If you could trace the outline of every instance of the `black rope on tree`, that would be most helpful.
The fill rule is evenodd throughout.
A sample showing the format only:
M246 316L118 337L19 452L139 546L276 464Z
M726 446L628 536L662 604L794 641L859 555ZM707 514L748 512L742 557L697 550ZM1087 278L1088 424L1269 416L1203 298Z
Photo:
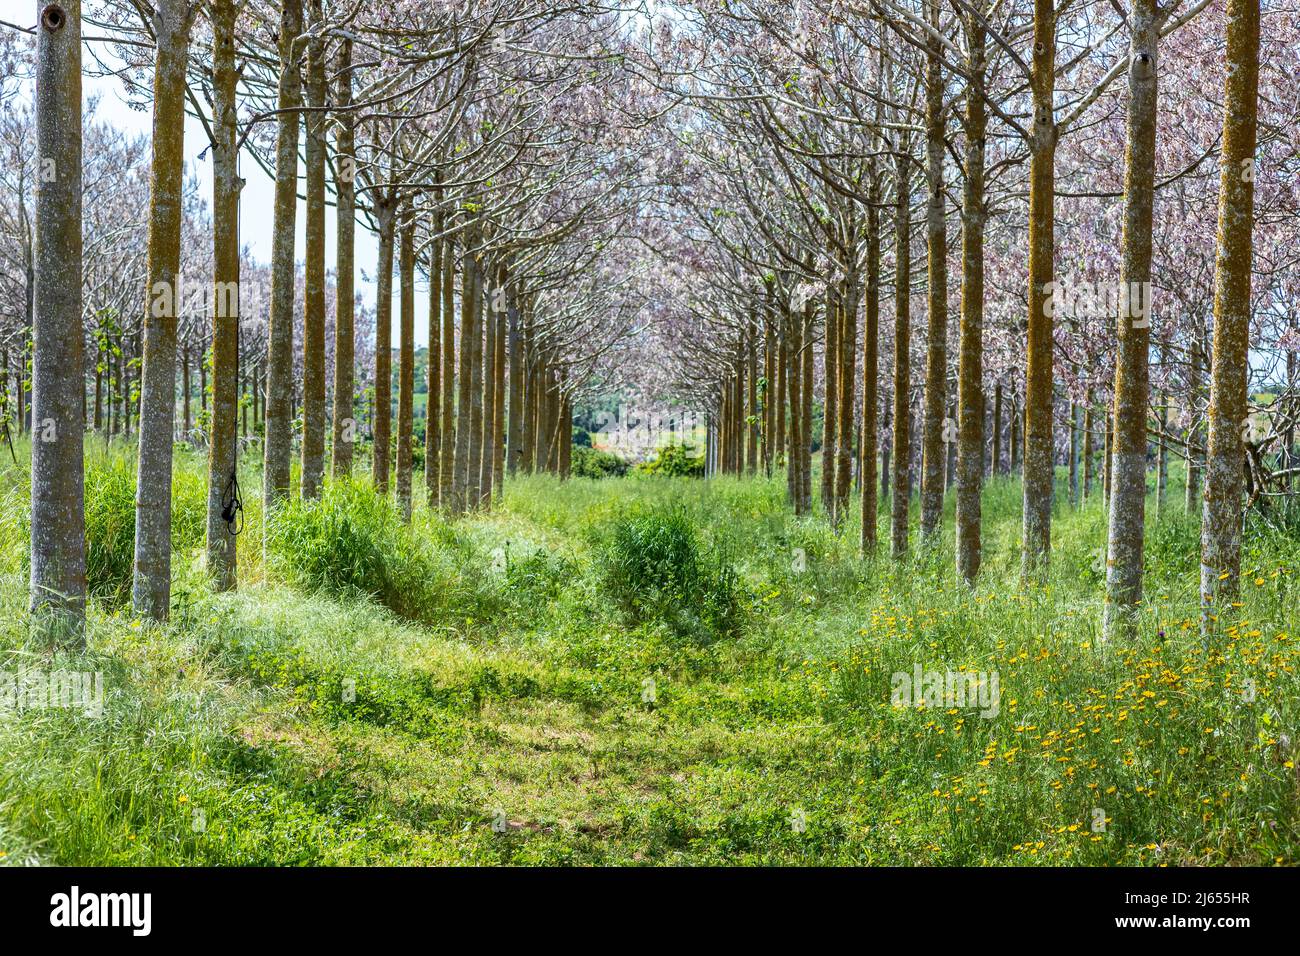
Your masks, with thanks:
M244 509L237 476L237 469L232 469L230 477L222 496L222 518L226 523L230 534L236 537L244 528Z

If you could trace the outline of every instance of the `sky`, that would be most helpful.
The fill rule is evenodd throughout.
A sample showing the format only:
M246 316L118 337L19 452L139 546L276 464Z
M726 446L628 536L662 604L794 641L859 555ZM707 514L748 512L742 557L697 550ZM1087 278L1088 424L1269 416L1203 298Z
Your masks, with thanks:
M247 151L241 157L241 174L246 181L240 200L240 242L258 262L270 262L273 228L274 182ZM133 110L128 106L123 84L114 77L83 76L83 99L87 104L98 96L97 117L133 134L150 135L152 118L150 112ZM197 176L201 194L210 207L212 195L212 165L209 156L199 157L209 143L202 125L194 116L186 116L184 149L187 175ZM375 304L377 285L374 280L376 270L377 242L375 235L359 220L355 235L355 291L370 308ZM34 25L38 12L38 2L23 0L0 0L0 20L26 27ZM420 294L417 280L415 327L415 345L419 347L427 345L428 296ZM326 214L326 264L332 271L335 260L335 217L332 205ZM305 247L305 202L300 200L296 220L295 257L302 261ZM400 334L397 296L399 291L395 280L392 320L392 341L396 347ZM104 43L95 44L101 58L105 58ZM83 52L83 68L95 63ZM91 28L83 31L92 34L98 32Z

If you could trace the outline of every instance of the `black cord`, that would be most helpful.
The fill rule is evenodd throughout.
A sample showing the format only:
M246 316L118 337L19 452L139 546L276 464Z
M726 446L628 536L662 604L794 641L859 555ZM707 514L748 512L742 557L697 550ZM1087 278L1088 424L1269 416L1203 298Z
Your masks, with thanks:
M240 492L236 469L232 469L231 475L222 497L222 509L221 516L227 524L229 532L232 536L237 536L244 528L244 508Z

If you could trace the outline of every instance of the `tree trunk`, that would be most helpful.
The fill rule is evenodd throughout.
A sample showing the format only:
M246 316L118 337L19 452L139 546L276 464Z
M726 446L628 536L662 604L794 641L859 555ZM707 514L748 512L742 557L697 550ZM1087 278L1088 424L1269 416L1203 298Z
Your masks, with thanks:
M84 647L85 578L83 434L79 395L83 387L81 0L63 0L63 7L42 10L38 2L35 100L38 156L53 160L58 176L38 184L35 205L35 275L32 325L33 343L33 414L40 430L31 444L30 607L44 640Z
M788 495L796 515L802 515L802 481L801 474L802 456L799 449L803 443L802 422L802 343L801 330L802 316L797 315L791 310L787 298L785 307L789 357L788 384L790 412L789 431L789 449L787 455L787 485Z
M335 480L351 476L356 425L353 408L355 382L354 299L355 211L355 156L353 119L347 109L352 100L351 79L351 39L343 38L339 47L335 98L340 110L336 118L336 277L336 308L331 472Z
M861 524L860 549L863 556L874 556L878 547L877 515L878 511L877 482L877 450L879 443L878 415L880 260L881 256L879 211L880 191L876 177L872 174L868 193L866 239L866 265L867 269L865 293L862 379L863 383L863 415L861 437Z
M837 286L833 283L826 289L823 359L824 396L823 409L823 426L821 446L821 473L820 492L822 507L832 525L836 523L834 508L835 447L837 438L838 390L838 353L841 303Z
M391 438L391 381L392 280L394 265L395 222L396 210L386 202L377 199L375 211L379 227L377 278L375 367L374 392L372 470L373 481L380 495L388 495L390 480Z
M481 459L478 463L478 495L476 504L490 511L493 480L493 467L496 456L497 434L495 430L496 414L496 368L498 313L498 307L503 305L498 288L498 275L495 266L485 262L484 275L487 280L484 284L483 298L484 306L482 313L485 337L483 357L482 400L482 436Z
M493 317L496 327L495 341L496 345L494 364L495 369L492 432L493 436L492 481L489 497L490 504L493 496L499 501L503 492L503 484L505 469L505 424L506 378L505 372L507 327L507 268L503 261L498 266L498 287L501 291L501 307L496 310ZM569 427L566 433L566 455L570 454L572 442L572 408L569 404Z
M1186 431L1187 451L1187 477L1185 487L1185 508L1188 514L1199 514L1198 506L1201 490L1200 454L1193 446L1199 444L1202 432L1196 425L1200 399L1203 389L1204 359L1201 344L1200 328L1194 332L1190 348L1190 373L1187 404L1188 426Z
M443 509L452 510L454 506L453 491L454 477L459 455L455 413L456 384L455 380L456 358L454 299L454 265L455 251L453 239L448 238L443 245L441 290L442 298L442 365L441 382L442 392L441 413L442 455L439 464L439 502Z
M326 177L326 121L323 112L309 112L305 118L305 185L306 189L305 276L302 353L303 359L303 385L301 468L301 495L307 500L319 498L324 471L324 447L326 420L325 357L325 199ZM314 38L307 46L305 92L308 106L319 108L326 106L327 88L324 42ZM321 0L310 0L310 27L318 27L322 19Z
M291 473L293 400L293 327L294 323L297 162L300 120L297 110L302 96L296 41L302 29L302 0L283 0L279 30L280 72L277 105L281 112L278 117L272 258L272 284L268 336L264 416L264 517L268 517L289 494Z
M1256 145L1260 28L1260 0L1227 0L1227 70L1221 164L1208 434L1201 542L1201 589L1203 633L1214 631L1221 608L1234 600L1239 592L1244 456L1243 431L1249 426L1247 392L1251 284L1254 163Z
M1083 474L1082 497L1085 502L1091 497L1095 466L1094 431L1095 427L1094 418L1094 404L1090 392L1083 413Z
M927 542L937 533L942 516L945 482L946 447L945 426L948 407L947 385L948 373L947 336L947 255L943 171L945 156L945 122L943 98L944 91L938 39L927 39L926 90L927 212L926 221L928 284L927 294L928 330L924 425L922 438L921 539ZM939 30L939 0L926 0L926 16L933 30Z
M452 497L452 513L463 514L468 504L468 476L469 472L471 428L470 416L472 377L470 368L473 354L472 342L475 333L473 303L475 299L473 258L470 248L471 242L467 240L462 253L460 346L458 358L458 396L455 451Z
M1055 62L1055 0L1034 0L1032 75L1033 123L1030 140L1029 255L1027 362L1024 407L1023 522L1022 573L1036 576L1045 569L1050 553L1050 531L1054 473L1053 438L1053 319L1050 306L1054 267L1054 156L1057 134L1053 113Z
M435 239L431 245L429 271L427 389L425 438L425 487L427 505L431 510L439 506L441 460L443 456L441 418L442 420L441 353L442 258L443 244L441 239ZM440 210L434 217L432 228L436 237L444 228L443 216Z
M983 386L984 238L986 104L983 91L985 79L985 35L982 21L970 14L965 19L971 76L966 89L966 174L963 192L962 229L962 281L958 384L958 455L955 512L956 538L955 548L957 573L967 582L975 581L982 561L982 520L981 499L984 468L984 417L986 401ZM998 440L995 432L1000 426L1001 385L996 393L994 464L997 468Z
M1104 636L1109 639L1131 636L1134 627L1133 614L1142 599L1145 510L1150 328L1149 309L1135 308L1138 294L1147 305L1151 274L1157 104L1157 47L1160 25L1155 0L1133 0L1125 171L1125 215L1122 245L1121 300L1118 321L1118 342L1114 397L1114 438L1107 552L1107 596L1104 618Z
M185 0L161 0L154 18L156 45L148 249L148 308L145 314L136 503L135 553L132 601L136 614L159 621L167 619L170 603L171 533L171 488L175 409L177 330L182 291L179 270L182 214L184 102L189 35L193 11Z
M899 560L908 550L908 516L910 501L910 402L910 241L908 156L901 154L896 159L897 192L895 225L896 243L894 393L893 398L893 440L892 457L894 470L891 509L891 556Z
M414 358L414 280L415 262L414 241L415 221L411 217L400 229L399 275L400 279L398 409L396 464L396 487L398 507L404 521L410 523L412 511L412 469Z
M859 297L858 286L859 278L856 268L851 268L842 284L840 319L840 331L837 337L838 373L838 435L836 443L837 473L835 477L835 487L833 516L835 527L839 528L847 512L853 474L853 445L855 422L856 388L857 312ZM856 237L851 229L851 247L856 246Z
M512 478L525 468L523 443L524 425L524 353L518 296L512 292L508 295L507 334L509 361L507 439L508 462L506 469Z
M236 584L236 540L233 507L237 462L237 423L239 364L239 288L240 266L238 236L240 188L236 153L237 135L235 25L237 13L234 0L217 0L213 8L214 82L213 219L214 303L212 324L213 402L210 429L206 539L207 570L217 591L233 589Z

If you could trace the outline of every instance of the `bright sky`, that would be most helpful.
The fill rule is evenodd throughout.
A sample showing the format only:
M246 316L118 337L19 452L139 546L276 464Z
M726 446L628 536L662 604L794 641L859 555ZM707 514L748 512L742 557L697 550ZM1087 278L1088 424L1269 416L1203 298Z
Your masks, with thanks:
M263 263L270 262L272 241L274 182L250 155L241 158L241 172L247 182L241 194L241 245L249 249L253 257ZM127 131L148 136L152 120L150 112L137 112L127 106L122 83L113 77L97 78L84 76L83 95L87 101L99 96L97 117ZM378 289L374 280L377 255L377 238L359 222L356 232L356 265L355 290L367 305L373 307ZM186 117L185 150L187 175L198 175L201 194L210 206L212 195L212 165L208 156L200 160L199 155L208 144L202 125L196 118ZM0 20L26 27L34 25L41 4L48 0L0 0ZM416 293L415 342L417 347L427 345L427 296ZM335 259L335 214L331 206L326 215L327 268L332 270ZM296 221L295 257L301 262L305 247L305 202L300 201ZM397 297L399 290L395 281L394 292L392 341L396 347L400 335ZM87 56L82 63L94 64ZM363 270L370 280L363 279Z

